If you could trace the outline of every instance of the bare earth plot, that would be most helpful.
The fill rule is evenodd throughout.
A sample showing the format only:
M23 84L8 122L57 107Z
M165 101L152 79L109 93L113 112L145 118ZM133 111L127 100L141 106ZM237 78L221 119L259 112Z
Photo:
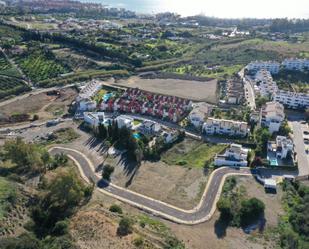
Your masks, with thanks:
M55 118L61 116L67 112L70 105L77 95L77 90L70 88L60 90L60 96L49 96L45 93L41 93L36 95L31 95L23 99L19 99L6 105L2 106L0 112L0 116L4 117L4 118L9 116L15 113L22 114L28 114L32 115L35 114L39 115L39 120L45 120Z
M192 209L198 204L207 182L207 176L204 175L203 169L195 169L197 168L190 169L180 166L170 166L160 161L161 162L143 162L135 174L133 172L128 174L123 164L113 163L115 165L115 171L112 177L112 182L119 186L126 187L131 190L161 201L186 209ZM112 162L108 161L111 165Z
M241 229L235 228L227 228L225 235L221 236L217 235L220 228L216 227L216 222L219 218L219 214L217 211L212 219L208 222L202 224L191 226L184 226L166 221L164 221L172 230L178 238L182 238L186 245L186 248L195 249L245 249L249 248L254 249L266 249L275 248L273 241L265 241L262 239L258 239L256 235L246 235ZM283 214L281 203L282 193L281 189L279 189L277 194L266 194L263 187L251 177L237 177L238 186L243 185L246 189L248 197L256 197L263 201L266 207L265 212L266 224L266 228L276 227L278 220L278 216ZM256 237L256 241L252 240L252 236ZM255 233L258 234L257 230Z
M217 103L217 96L216 92L217 86L217 80L213 80L205 82L174 79L143 79L139 77L131 77L131 78L123 80L116 81L115 84L116 85L135 88L136 87L148 91L161 94L170 95L191 99L195 101L205 101L211 103Z

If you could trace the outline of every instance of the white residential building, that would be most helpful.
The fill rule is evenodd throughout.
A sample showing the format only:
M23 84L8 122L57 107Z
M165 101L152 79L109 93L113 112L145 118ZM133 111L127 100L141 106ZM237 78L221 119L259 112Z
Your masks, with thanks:
M227 149L223 155L216 155L214 162L216 166L247 166L248 162L247 161L248 153L248 149L244 149L241 145L237 144L232 144L231 143L230 148Z
M302 71L300 70L308 69L309 71L309 59L302 59L292 58L290 59L285 59L282 63L282 64L285 69L292 70L297 70Z
M83 98L85 99L79 99L78 104L78 110L83 112L86 111L94 111L97 107L97 103L94 101L88 98Z
M90 126L94 128L96 128L101 124L106 124L110 121L111 123L111 120L107 119L105 119L105 115L104 112L85 112L83 113L84 117L84 121Z
M162 134L165 143L171 143L175 142L178 138L179 134L179 131L175 130L171 130L173 131L164 131Z
M206 118L210 113L212 109L212 108L209 104L202 102L200 103L196 103L192 105L193 109L190 113L188 117L189 121L197 128L203 127L202 126Z
M269 132L271 133L278 132L282 123L283 122L285 117L283 105L277 102L267 102L261 109L261 124L264 126L268 127Z
M272 61L254 61L250 63L246 66L246 69L250 71L257 72L260 70L264 69L268 71L273 74L277 74L278 73L280 68L280 64L278 62Z
M276 92L273 98L273 100L279 102L289 108L297 109L308 108L309 106L309 94L304 93L300 93L285 91L281 90Z
M215 134L233 136L239 136L244 137L248 135L249 131L248 125L246 122L222 119L208 118L206 122L203 125L203 129L202 129L204 133L213 135Z
M120 128L127 127L125 128L131 129L133 127L134 123L134 119L128 116L124 115L121 115L119 116L115 119L117 123L119 129Z
M255 91L259 93L260 95L264 97L268 97L273 96L273 95L277 90L278 92L278 87L276 83L273 79L269 71L262 69L257 72L255 76Z
M156 122L148 120L146 120L138 127L139 131L145 135L154 135L160 132L161 130L161 125Z
M268 152L272 152L276 154L276 157L282 159L286 159L289 154L292 156L294 147L293 141L290 139L284 136L277 136L275 142L268 142Z

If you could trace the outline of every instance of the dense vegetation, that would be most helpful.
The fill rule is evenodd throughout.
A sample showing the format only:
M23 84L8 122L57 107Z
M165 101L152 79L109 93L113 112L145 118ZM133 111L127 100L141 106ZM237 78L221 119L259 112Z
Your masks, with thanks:
M279 226L280 240L280 244L282 248L286 249L293 248L298 249L302 249L309 248L309 187L301 183L296 182L292 183L284 180L283 185L284 195L283 199L284 207L286 214L281 218Z
M133 134L132 130L125 127L118 128L117 122L113 122L109 126L100 125L95 133L97 137L105 141L108 145L112 145L118 149L124 149L127 151L127 155L129 159L140 163L143 159L148 160L159 160L161 154L172 146L172 144L166 144L162 138L157 138L154 146L149 147L150 138L143 135L142 134L140 139L136 139ZM184 133L181 133L175 143L182 141L184 137Z
M276 82L277 82L279 89L288 90L295 90L299 92L304 92L306 93L309 89L308 85L309 81L309 70L302 71L290 70L281 70L279 73L274 75L273 77Z
M68 218L75 212L76 208L88 199L92 193L92 186L86 187L73 171L65 170L69 160L63 155L57 155L53 157L45 150L39 146L34 144L26 144L20 139L6 142L1 153L0 173L12 179L16 179L21 182L35 174L40 174L42 179L31 202L30 211L31 220L25 225L27 231L18 237L5 239L0 239L1 248L9 249L26 248L36 249L47 248L66 249L75 248L72 239L68 233ZM16 195L13 187L8 188L10 184L14 186L15 183L8 183L0 177L2 186L6 183L7 190L1 192L0 201L0 211L4 212L8 207L3 204L10 205L9 209L13 209ZM46 172L54 169L52 178L45 178ZM54 170L60 167L62 170Z
M247 198L245 189L241 186L242 187L237 187L236 177L231 177L233 178L228 178L224 185L223 191L219 201L217 204L217 207L220 212L220 220L228 225L239 227L249 225L252 223L257 221L264 213L265 206L263 202L256 198Z

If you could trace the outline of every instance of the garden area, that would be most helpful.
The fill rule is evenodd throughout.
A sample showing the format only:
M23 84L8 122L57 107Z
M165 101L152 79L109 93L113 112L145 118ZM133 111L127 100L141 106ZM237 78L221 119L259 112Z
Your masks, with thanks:
M185 139L185 140L177 144L170 149L162 155L162 161L169 165L178 165L187 167L192 168L200 168L209 167L214 159L215 155L221 153L226 147L226 145L218 144L215 145L201 142L190 139Z

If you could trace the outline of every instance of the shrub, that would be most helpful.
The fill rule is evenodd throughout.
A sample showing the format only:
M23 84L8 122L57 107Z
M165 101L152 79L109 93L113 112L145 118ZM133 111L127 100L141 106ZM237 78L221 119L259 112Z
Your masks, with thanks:
M117 234L121 236L124 236L129 234L132 233L133 229L133 222L130 218L126 217L125 217L120 220L119 225L117 230Z
M144 239L142 237L138 237L134 239L133 244L137 247L139 247L143 246L144 242Z
M65 220L60 221L56 222L56 223L53 229L53 234L57 235L57 236L66 234L68 231L68 222Z
M112 212L115 213L123 214L121 213L123 213L121 207L115 204L113 205L108 209Z
M105 165L102 173L102 176L104 180L108 180L109 181L111 176L114 171L114 167L110 165Z
M241 223L242 225L246 225L255 220L259 218L260 215L264 213L265 205L262 201L256 198L250 198L252 199L242 201L241 206L240 213Z

